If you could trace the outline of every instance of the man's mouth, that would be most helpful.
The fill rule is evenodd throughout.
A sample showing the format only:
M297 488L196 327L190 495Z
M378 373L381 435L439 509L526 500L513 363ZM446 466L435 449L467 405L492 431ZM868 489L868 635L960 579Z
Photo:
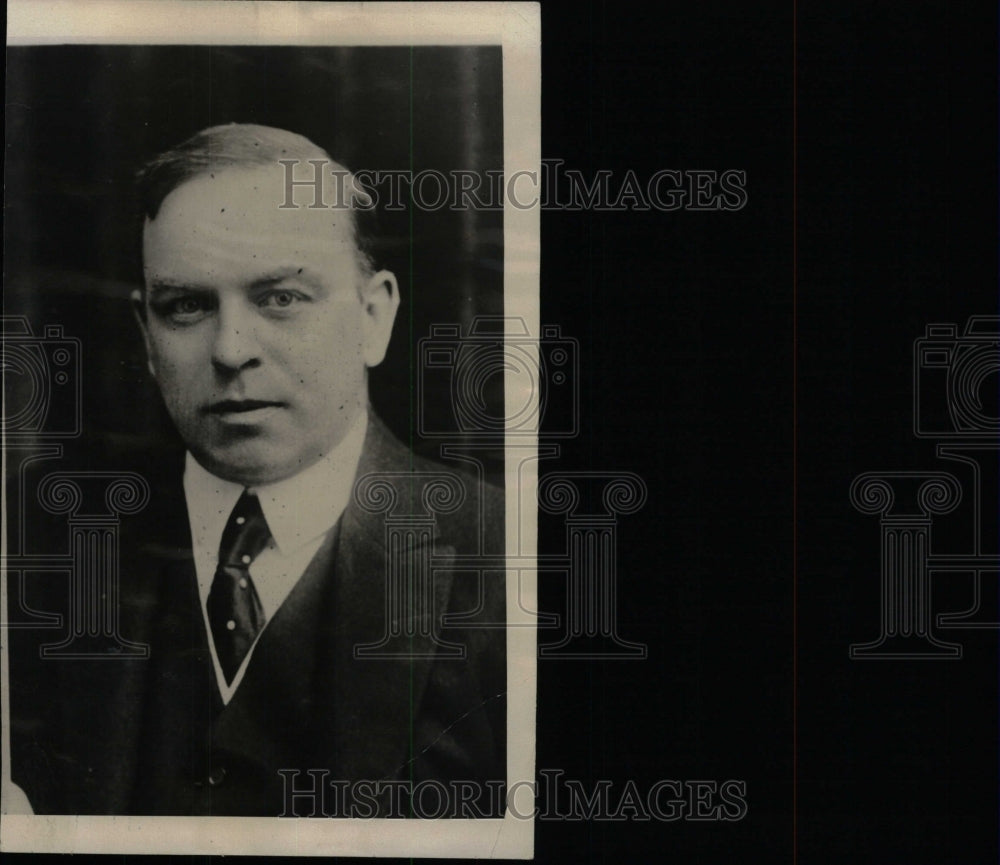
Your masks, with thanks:
M220 419L238 422L247 422L256 419L273 410L284 407L285 403L274 401L247 399L245 400L222 400L209 404L206 410L207 413Z

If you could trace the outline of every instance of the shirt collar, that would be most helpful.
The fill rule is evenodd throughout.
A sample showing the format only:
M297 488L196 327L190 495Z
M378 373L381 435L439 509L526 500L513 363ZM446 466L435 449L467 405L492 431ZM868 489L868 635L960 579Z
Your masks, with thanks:
M280 552L287 555L326 532L339 518L349 501L365 438L368 416L364 409L342 440L322 459L290 478L253 488L257 494L275 544ZM213 551L217 549L228 518L244 488L241 484L219 479L202 467L188 451L186 458L183 485L190 514L194 544Z

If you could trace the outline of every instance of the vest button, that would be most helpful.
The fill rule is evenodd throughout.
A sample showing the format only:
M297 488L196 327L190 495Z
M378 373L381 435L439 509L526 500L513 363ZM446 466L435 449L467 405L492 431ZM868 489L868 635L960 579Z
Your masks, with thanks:
M211 787L219 787L223 782L227 773L225 767L214 767L208 777L208 782Z

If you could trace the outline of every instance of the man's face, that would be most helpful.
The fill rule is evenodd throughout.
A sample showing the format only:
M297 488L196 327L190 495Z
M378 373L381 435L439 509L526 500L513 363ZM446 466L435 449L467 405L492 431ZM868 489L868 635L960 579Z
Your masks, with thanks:
M218 476L250 486L287 478L321 458L342 439L367 399L366 369L383 358L398 301L394 277L385 271L363 280L345 213L338 209L278 208L283 200L282 172L263 167L231 169L189 180L167 195L155 219L146 221L143 240L145 296L136 298L152 371L178 430L198 462Z

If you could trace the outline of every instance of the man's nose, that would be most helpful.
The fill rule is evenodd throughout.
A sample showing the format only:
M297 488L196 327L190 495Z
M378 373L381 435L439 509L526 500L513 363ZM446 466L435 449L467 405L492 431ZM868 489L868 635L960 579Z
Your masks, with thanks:
M237 371L245 367L258 365L260 361L258 338L253 312L244 300L233 298L221 302L218 310L216 330L212 354L212 361L217 370L224 372Z

